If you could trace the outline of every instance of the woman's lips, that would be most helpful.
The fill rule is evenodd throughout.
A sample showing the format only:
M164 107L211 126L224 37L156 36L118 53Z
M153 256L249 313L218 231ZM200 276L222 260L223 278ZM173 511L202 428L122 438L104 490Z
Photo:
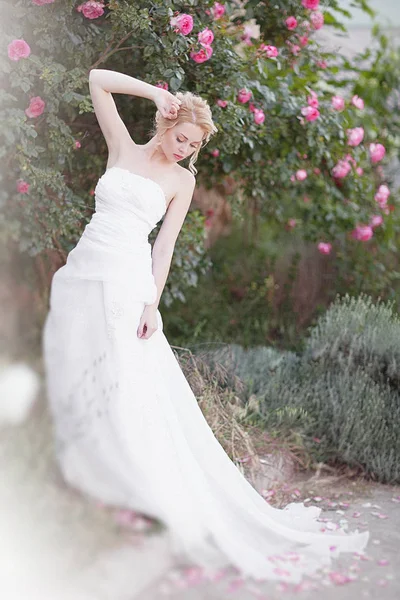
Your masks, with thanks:
M180 160L184 157L176 154L174 154L174 157L178 159L179 160Z

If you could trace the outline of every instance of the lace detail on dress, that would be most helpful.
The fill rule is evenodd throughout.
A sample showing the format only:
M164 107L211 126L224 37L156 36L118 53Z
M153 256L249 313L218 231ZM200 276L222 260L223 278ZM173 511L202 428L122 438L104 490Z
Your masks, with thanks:
M105 367L107 359L107 353L103 352L95 357L89 366L82 371L77 382L70 391L60 394L58 402L52 405L52 410L57 433L56 439L57 451L60 455L67 446L83 438L96 446L98 442L98 421L108 417L110 404L119 387L119 381L110 381L108 377L108 371Z

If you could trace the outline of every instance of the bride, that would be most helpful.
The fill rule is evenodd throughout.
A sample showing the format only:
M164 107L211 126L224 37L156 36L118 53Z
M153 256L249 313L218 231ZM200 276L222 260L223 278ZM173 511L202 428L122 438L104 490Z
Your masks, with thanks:
M195 162L202 147L217 130L207 101L189 92L173 94L125 74L102 69L92 69L88 80L96 116L108 147L107 167L95 186L95 211L76 247L68 255L67 263L53 275L49 309L43 333L47 391L54 426L57 460L66 482L86 495L111 505L129 508L161 520L168 527L173 555L206 567L234 566L246 577L299 583L305 575L314 574L342 552L364 552L370 533L321 533L320 508L297 502L280 509L270 506L245 478L220 445L209 426L163 332L163 322L158 308L177 238L190 205L195 184ZM118 113L111 93L123 93L150 99L157 107L153 137L144 145L135 144ZM147 237L164 216L162 225L152 248ZM189 170L178 164L189 157Z

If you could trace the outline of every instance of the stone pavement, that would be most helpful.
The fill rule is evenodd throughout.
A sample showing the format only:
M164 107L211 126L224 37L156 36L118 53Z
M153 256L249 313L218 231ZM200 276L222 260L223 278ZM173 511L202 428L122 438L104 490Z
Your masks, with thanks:
M224 576L218 581L201 581L201 576L196 579L195 574L188 571L185 578L183 570L172 569L144 592L136 596L134 600L157 600L163 598L177 600L222 600L229 598L240 600L292 600L300 598L307 600L323 596L325 600L369 599L374 600L398 600L400 596L400 579L398 575L400 571L400 486L387 486L371 483L366 486L365 496L355 499L350 494L342 507L338 506L322 513L334 523L346 518L351 532L358 526L360 530L369 530L371 537L365 554L366 560L352 554L343 554L340 558L333 561L333 576L323 572L320 579L308 580L310 586L289 587L275 583L260 585L255 582L248 584L234 574ZM363 528L359 523L367 523Z

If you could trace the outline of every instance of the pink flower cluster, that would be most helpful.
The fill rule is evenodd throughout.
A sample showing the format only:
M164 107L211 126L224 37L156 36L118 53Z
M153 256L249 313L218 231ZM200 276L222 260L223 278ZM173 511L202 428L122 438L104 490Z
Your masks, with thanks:
M370 158L372 163L376 163L383 159L386 153L386 149L385 148L382 144L378 143L370 143L369 148Z
M357 95L354 95L351 101L354 106L359 109L362 110L364 109L364 100Z
M193 18L190 14L182 13L170 18L170 24L173 28L175 33L180 33L183 35L188 35L192 30L194 25Z
M331 103L334 110L341 111L344 109L345 105L345 101L343 97L336 95L334 95L331 100Z
M7 48L8 52L8 57L14 61L18 61L23 58L27 58L30 55L31 51L29 44L22 39L15 39L9 43Z
M197 63L202 63L210 59L213 53L213 49L211 45L214 40L214 34L212 30L207 27L198 33L198 41L201 47L198 51L192 50L190 53L190 57ZM192 15L185 13L181 13L170 18L170 24L173 28L175 33L179 33L186 36L192 32L194 25L194 21ZM223 13L219 7L222 7L224 12L225 10L224 6L217 3L214 6L215 9L214 14L219 15Z
M289 16L286 20L285 23L288 29L290 30L294 30L298 25L297 19L293 16Z
M319 6L320 0L302 0L302 6L307 9L312 10L317 10Z
M373 235L373 229L371 225L364 225L360 224L362 225L357 225L355 229L351 232L351 236L355 239L359 241L368 241Z
M254 106L253 102L249 104L249 109L253 114L254 122L257 124L262 124L265 120L265 114L263 110ZM250 99L252 95L251 91L245 88L241 88L237 95L237 101L243 104L247 103Z
M260 45L260 50L264 52L268 58L273 58L278 56L278 50L275 46L263 44Z
M88 1L76 7L77 11L82 13L86 18L91 19L96 19L104 14L104 3L92 0L88 0Z
M261 125L265 120L265 114L263 110L255 107L253 106L255 105L251 104L249 106L250 111L253 113L254 122L259 125Z
M337 164L333 167L332 172L333 177L339 179L346 177L351 170L351 166L348 160L344 159L340 159Z
M311 24L313 28L313 29L318 30L322 28L324 24L324 17L323 13L319 12L313 12L310 17Z
M17 183L17 191L22 194L25 194L29 192L29 190L30 184L23 180L19 180Z
M222 4L218 2L215 2L212 8L212 13L215 21L221 18L225 13L225 5Z
M331 243L323 242L319 242L317 247L318 247L319 252L322 254L330 254L330 253L332 249L332 245Z
M240 38L245 44L250 46L253 45L252 38L253 30L251 26L247 25L245 25L243 29L243 33Z
M345 100L342 96L336 95L332 97L331 103L333 108L338 111L342 111L345 107ZM354 95L351 100L351 103L357 108L361 110L365 109L364 108L364 100L357 95Z
M364 129L361 127L355 127L355 128L347 130L348 144L349 145L355 147L357 146L363 141L364 137Z
M295 177L298 181L302 181L306 179L308 175L306 170L302 169L300 169L296 172Z
M317 119L321 115L318 109L319 103L317 94L313 91L311 91L307 99L307 106L301 108L301 114L305 117L308 122L311 122Z
M169 88L168 83L165 81L163 81L159 80L155 85L155 87L158 87L162 89L168 90Z
M387 202L391 192L386 184L381 184L383 185L380 185L374 197L376 202L377 202L381 209L385 209L387 205Z
M30 101L28 108L25 109L25 113L28 117L33 118L40 116L43 112L45 107L45 103L40 96L36 96L31 98Z

